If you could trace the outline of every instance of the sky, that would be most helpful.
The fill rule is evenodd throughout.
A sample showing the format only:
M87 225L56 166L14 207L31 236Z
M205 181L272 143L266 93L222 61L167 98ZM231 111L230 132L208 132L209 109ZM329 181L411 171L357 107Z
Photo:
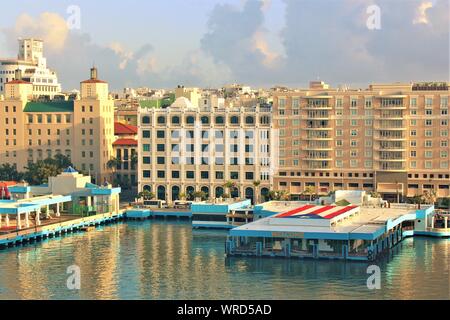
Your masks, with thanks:
M113 90L129 87L145 86L155 88L172 88L178 85L205 87L215 87L230 83L241 83L259 87L282 85L293 87L307 85L310 80L322 80L335 86L344 85L363 87L376 82L449 81L449 15L449 0L145 0L90 0L16 0L2 3L3 14L0 23L0 58L16 57L18 48L17 37L37 37L45 40L45 54L49 66L56 71L64 90L78 88L80 81L86 79L93 64L99 68L99 77L109 82Z

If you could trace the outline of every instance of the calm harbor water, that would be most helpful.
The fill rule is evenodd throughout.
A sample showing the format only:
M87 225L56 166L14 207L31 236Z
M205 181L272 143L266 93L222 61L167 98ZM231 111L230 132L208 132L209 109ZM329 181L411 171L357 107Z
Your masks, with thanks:
M368 263L332 261L243 258L224 258L225 231L192 230L189 221L173 221L149 220L142 222L127 222L102 227L87 233L77 233L21 247L10 248L0 251L0 299L450 299L450 239L410 238L395 248L392 256L377 262L381 270L381 290L369 290L366 285ZM69 276L66 272L70 265L79 265L81 272L81 290L67 290L66 281Z

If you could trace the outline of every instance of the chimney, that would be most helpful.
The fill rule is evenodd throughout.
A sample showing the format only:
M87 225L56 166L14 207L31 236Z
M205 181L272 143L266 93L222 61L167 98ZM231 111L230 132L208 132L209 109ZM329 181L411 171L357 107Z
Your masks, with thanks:
M15 80L22 80L22 71L20 69L16 69L15 72Z

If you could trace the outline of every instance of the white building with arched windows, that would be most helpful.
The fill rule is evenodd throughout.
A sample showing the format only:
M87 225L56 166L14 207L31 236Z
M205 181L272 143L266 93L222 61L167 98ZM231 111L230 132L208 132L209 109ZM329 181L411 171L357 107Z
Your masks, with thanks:
M260 202L269 191L272 183L272 173L278 163L276 155L277 147L272 147L277 138L272 126L270 107L257 105L253 107L233 107L208 108L195 106L186 97L179 97L169 108L141 108L138 113L139 142L138 179L138 191L152 191L157 199L166 200L169 204L185 195L189 200L198 197L198 192L203 192L203 198L220 198L224 193L234 198L248 198L255 202Z

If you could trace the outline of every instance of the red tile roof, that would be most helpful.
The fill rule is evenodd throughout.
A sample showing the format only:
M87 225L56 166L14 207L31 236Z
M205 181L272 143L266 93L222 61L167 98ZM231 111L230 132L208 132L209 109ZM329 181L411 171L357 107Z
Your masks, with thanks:
M131 146L137 146L138 143L137 140L133 139L117 139L113 144L114 146L118 145Z
M6 83L7 84L31 84L30 82L22 80L12 80Z
M17 185L18 183L19 182L11 181L0 181L0 187L11 186Z
M114 125L114 129L115 135L130 135L137 134L138 132L138 130L136 126L125 124L119 122L115 122Z
M107 83L106 81L95 79L90 79L86 80L80 82L82 83Z

